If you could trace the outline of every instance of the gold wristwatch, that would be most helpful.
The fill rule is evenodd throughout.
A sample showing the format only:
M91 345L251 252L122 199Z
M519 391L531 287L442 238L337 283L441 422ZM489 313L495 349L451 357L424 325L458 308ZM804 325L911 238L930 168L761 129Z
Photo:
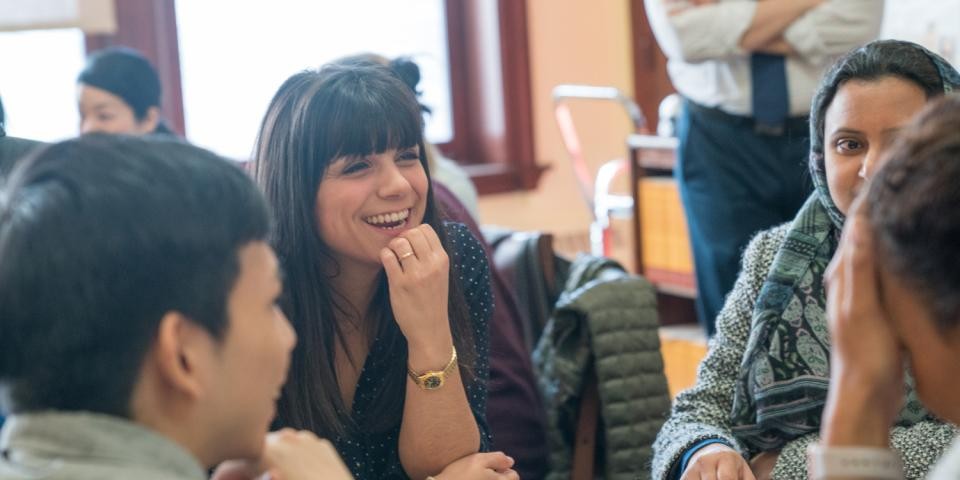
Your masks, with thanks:
M452 347L452 355L447 365L441 371L427 371L423 373L417 373L408 367L408 373L411 378L421 389L428 390L435 390L440 388L444 385L447 376L452 374L457 365L457 353L455 347Z

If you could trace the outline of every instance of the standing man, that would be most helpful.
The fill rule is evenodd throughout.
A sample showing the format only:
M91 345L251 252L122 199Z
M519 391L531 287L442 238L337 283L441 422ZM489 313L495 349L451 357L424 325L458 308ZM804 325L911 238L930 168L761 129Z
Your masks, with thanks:
M738 274L741 251L754 233L792 219L811 191L806 162L809 146L808 112L812 95L824 70L841 54L877 37L880 28L884 0L645 0L647 15L658 42L668 58L668 72L675 87L685 99L676 131L680 142L675 172L687 218L696 270L698 319L712 337L715 319Z

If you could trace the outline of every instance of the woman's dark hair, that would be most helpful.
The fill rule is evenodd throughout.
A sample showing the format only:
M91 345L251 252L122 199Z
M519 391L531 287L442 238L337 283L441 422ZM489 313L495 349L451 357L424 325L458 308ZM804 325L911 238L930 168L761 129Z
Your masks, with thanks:
M422 92L419 88L419 83L421 79L420 67L409 57L401 56L390 61L388 66L416 95L421 111L428 114L432 113L432 109L421 102L419 102Z
M826 112L840 87L849 81L872 81L892 76L912 82L924 91L929 99L944 93L943 81L937 67L927 52L914 43L896 40L882 40L873 42L850 52L835 63L823 78L813 99L810 114L810 138L811 152L822 162L824 151L824 133Z
M370 64L330 64L317 71L305 71L291 76L276 93L262 122L255 151L255 177L272 205L275 221L272 242L287 276L287 290L281 305L300 337L293 354L290 372L278 409L279 424L310 430L324 437L336 437L359 427L368 432L384 431L400 423L406 380L406 343L393 318L385 274L381 272L377 291L368 312L354 312L342 296L333 290L330 279L339 267L329 246L318 236L315 205L317 191L329 165L340 156L360 156L419 145L422 165L430 178L425 158L419 107L410 89L386 67ZM335 345L345 339L336 318L337 314L368 314L377 321L372 331L388 351L392 372L374 400L371 411L382 413L363 420L364 425L353 425L350 420L351 406L344 405L339 391L335 363ZM458 354L463 351L462 365L472 365L476 355L470 321L460 284L450 275L449 299L451 328ZM424 221L435 229L446 249L450 250L431 190L427 195Z
M370 52L366 52L339 58L332 63L340 65L351 66L349 65L358 66L374 64L388 67L414 94L417 99L421 111L428 114L432 113L432 109L424 104L419 102L422 92L419 88L419 83L421 79L420 67L415 63L411 57L405 56L397 57L391 60L381 55Z
M226 303L240 273L239 250L250 242L266 240L270 229L267 205L256 185L240 168L207 151L173 140L92 134L47 147L18 163L0 199L0 339L0 391L13 412L55 410L96 412L129 417L130 397L163 315L171 311L181 312L218 339L230 328Z
M960 326L960 220L960 137L960 97L950 96L931 104L903 131L890 151L888 163L879 170L870 183L866 199L872 227L877 239L878 257L888 264L892 272L907 281L929 306L937 325L945 331Z
M161 84L157 72L147 59L136 50L125 47L111 47L94 52L88 57L84 68L78 76L77 82L104 90L119 97L132 109L137 120L144 121L151 107L160 108ZM159 121L155 133L171 133L170 129Z

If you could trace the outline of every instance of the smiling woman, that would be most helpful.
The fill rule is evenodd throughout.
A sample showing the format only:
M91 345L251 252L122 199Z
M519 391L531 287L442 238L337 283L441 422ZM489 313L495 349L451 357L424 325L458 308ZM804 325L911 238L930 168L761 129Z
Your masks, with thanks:
M418 147L403 149L391 149L383 153L357 157L341 157L332 163L320 184L317 194L317 223L320 234L332 249L338 252L343 262L349 259L362 263L371 261L379 267L379 254L387 241L422 223L426 206L428 179L420 161ZM407 254L406 250L397 255ZM382 199L394 199L387 202Z
M491 445L485 418L487 371L488 323L492 310L488 268L479 243L462 225L441 223L430 188L429 171L423 152L420 109L412 91L385 66L365 65L330 65L291 76L274 96L262 123L256 150L255 174L272 205L276 221L272 239L289 281L282 305L300 337L279 409L277 425L305 428L332 439L357 479L423 478L434 474L461 457L475 458L457 478L473 478L471 472L499 478L515 478L508 464L491 465L486 459L506 457L470 456Z

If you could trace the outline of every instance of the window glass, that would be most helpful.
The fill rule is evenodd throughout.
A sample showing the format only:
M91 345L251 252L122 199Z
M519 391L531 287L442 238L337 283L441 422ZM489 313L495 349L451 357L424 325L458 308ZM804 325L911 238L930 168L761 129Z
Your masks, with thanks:
M0 76L0 98L4 106L6 130L9 135L45 141L52 141L74 136L78 134L79 116L77 112L75 79L83 67L85 53L84 36L79 29L58 29L0 33L0 63L3 67Z
M444 0L372 0L304 2L297 0L274 0L270 2L240 2L221 0L194 1L178 0L176 4L185 120L187 137L193 142L235 159L249 159L259 124L272 96L287 77L303 69L314 68L343 56L370 51L388 57L410 55L421 68L421 101L434 111L427 119L426 136L432 143L448 142L453 137Z

